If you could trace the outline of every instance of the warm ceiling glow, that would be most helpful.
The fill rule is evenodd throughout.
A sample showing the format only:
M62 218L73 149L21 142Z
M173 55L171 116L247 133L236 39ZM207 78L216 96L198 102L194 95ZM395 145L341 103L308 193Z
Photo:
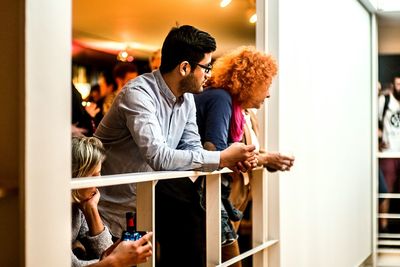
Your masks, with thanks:
M115 54L119 53L119 51L123 51L128 47L136 50L152 52L159 48L160 47L134 42L121 42L107 41L89 38L80 38L78 39L74 39L74 42L85 47L91 48L93 49Z
M222 0L220 3L220 7L224 8L224 7L228 6L231 2L231 0Z
M252 23L256 23L257 21L257 14L254 14L250 17L249 22Z

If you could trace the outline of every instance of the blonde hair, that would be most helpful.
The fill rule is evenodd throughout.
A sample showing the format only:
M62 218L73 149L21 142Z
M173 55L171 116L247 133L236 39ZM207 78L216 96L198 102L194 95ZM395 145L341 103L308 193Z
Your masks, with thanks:
M104 161L105 157L105 150L100 140L94 137L72 137L72 178L85 177L90 176L94 171L97 166ZM72 196L74 202L80 203L77 190L72 190Z
M229 92L234 100L238 102L240 105L245 104L251 100L254 93L259 87L260 83L265 82L269 88L272 81L272 79L277 73L277 65L274 59L269 55L257 50L252 46L242 46L222 56L215 61L212 71L212 75L206 85L217 88L222 88Z

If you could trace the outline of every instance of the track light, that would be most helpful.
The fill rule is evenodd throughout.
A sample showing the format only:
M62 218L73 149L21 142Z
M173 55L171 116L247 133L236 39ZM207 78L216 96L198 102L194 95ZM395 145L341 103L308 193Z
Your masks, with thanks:
M134 59L133 55L131 55L128 51L128 49L124 49L126 50L122 50L118 53L117 57L117 60L124 62L132 62Z
M227 6L231 3L232 0L221 0L220 5L221 8L223 8Z
M253 24L257 22L257 14L255 13L252 15L251 16L249 19L249 22Z

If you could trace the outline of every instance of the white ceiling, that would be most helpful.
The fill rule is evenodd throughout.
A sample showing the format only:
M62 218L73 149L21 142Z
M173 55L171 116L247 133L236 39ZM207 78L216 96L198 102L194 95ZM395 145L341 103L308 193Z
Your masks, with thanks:
M163 40L170 29L178 23L180 25L189 24L208 32L217 39L217 50L215 54L217 56L225 51L241 45L255 44L255 25L248 22L251 13L254 9L255 0L232 0L231 4L224 8L219 7L220 0L154 0L150 1L142 0L73 0L73 38L75 42L81 45L114 54L128 46L132 48L136 57L146 58L150 52L162 46ZM388 27L400 29L400 12L382 12L377 14L379 27Z
M181 25L189 24L208 32L217 39L217 50L216 55L241 45L255 44L255 24L251 24L248 20L254 4L254 0L232 0L231 4L224 8L219 7L220 0L154 0L150 1L136 0L73 0L73 40L82 45L112 53L116 53L128 45L134 49L137 57L146 57L149 52L161 47L163 40L171 28L177 24Z

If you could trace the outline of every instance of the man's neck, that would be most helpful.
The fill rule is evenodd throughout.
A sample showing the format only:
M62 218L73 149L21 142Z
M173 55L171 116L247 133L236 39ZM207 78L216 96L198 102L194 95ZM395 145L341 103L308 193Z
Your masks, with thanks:
M178 98L183 95L182 94L179 89L179 78L173 73L175 72L171 72L163 74L162 75L162 76L164 80L168 87L174 95L177 99Z

